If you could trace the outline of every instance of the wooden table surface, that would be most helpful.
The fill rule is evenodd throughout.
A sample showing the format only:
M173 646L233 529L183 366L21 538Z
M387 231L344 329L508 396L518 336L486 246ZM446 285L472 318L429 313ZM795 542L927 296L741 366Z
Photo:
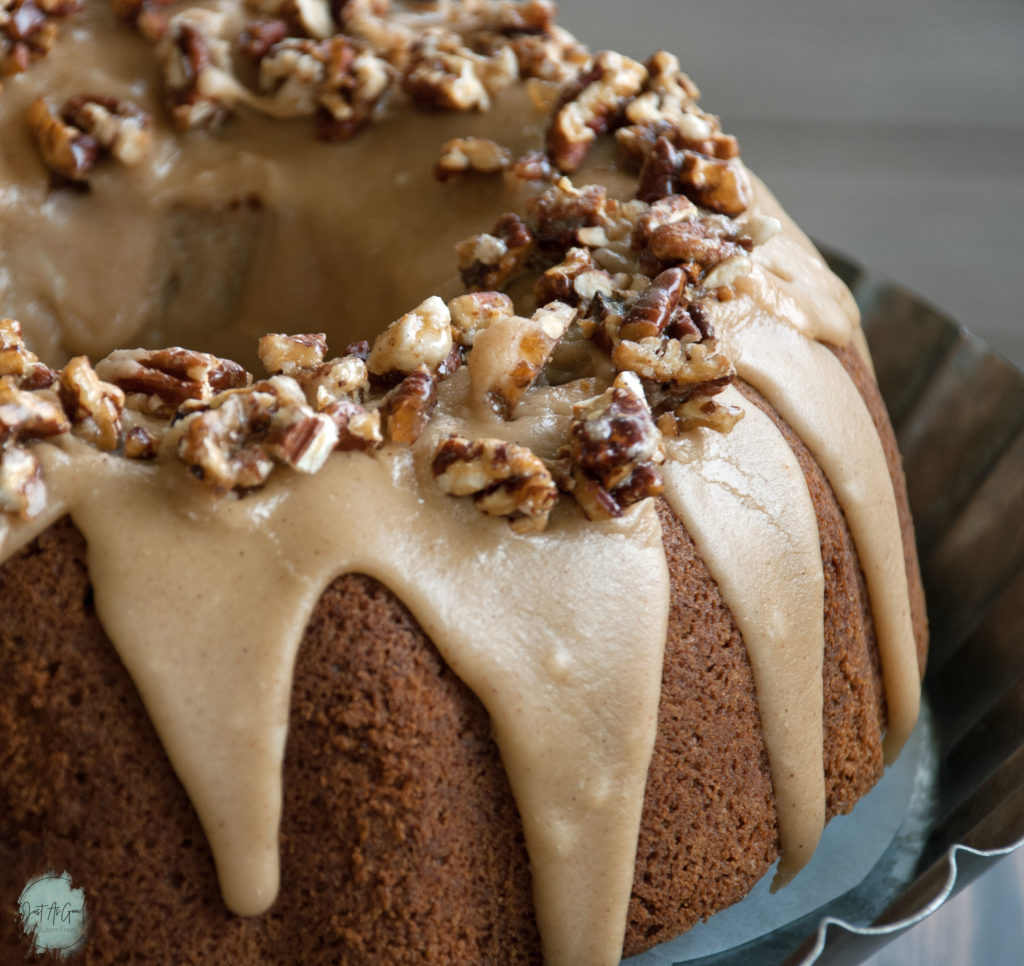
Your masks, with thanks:
M722 116L724 129L739 136L744 159L770 186L807 233L887 275L955 317L1019 367L1024 368L1024 90L1024 2L1020 0L845 0L776 0L770 3L728 0L560 0L562 22L594 48L612 47L642 59L660 47L672 50L703 91L702 106ZM869 959L870 966L959 966L1024 964L1024 852L1000 863L926 921Z

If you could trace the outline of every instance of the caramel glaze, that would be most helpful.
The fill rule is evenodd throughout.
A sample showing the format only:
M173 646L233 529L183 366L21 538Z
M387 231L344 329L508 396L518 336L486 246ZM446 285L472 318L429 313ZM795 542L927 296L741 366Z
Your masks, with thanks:
M465 369L443 384L437 416L413 448L386 447L373 455L337 453L311 478L279 472L260 493L217 500L189 478L170 453L148 466L99 453L71 438L37 445L50 496L46 510L32 522L0 518L0 560L68 512L85 537L98 614L134 682L209 838L227 906L242 916L264 912L277 895L281 779L293 664L306 622L322 591L341 573L364 573L381 581L405 603L453 669L486 706L524 825L545 957L550 964L613 964L621 952L646 775L655 733L670 588L659 520L650 500L610 523L591 523L564 500L545 534L525 536L440 493L429 476L431 449L441 435L499 436L553 457L577 402L604 390L599 379L536 390L508 423L474 401ZM98 172L88 196L51 190L17 118L40 89L60 98L89 88L133 98L158 115L149 50L93 6L73 31L75 56L49 57L0 98L0 297L6 314L22 317L33 346L53 362L72 352L102 353L119 344L181 342L232 356L265 331L327 331L337 345L371 333L434 290L453 295L451 246L518 202L499 180L439 186L429 171L439 145L452 136L491 135L518 152L538 145L542 121L521 87L506 92L490 114L435 117L398 111L343 147L317 144L304 124L269 124L247 114L218 136L159 134L151 165ZM793 877L813 853L827 813L822 750L823 571L814 509L797 458L778 425L736 394L747 415L728 436L697 429L669 446L666 498L692 538L741 630L752 667L774 786L782 853L777 884ZM919 677L897 505L881 442L859 391L826 343L865 351L852 298L759 184L752 210L781 217L785 230L754 252L755 270L712 315L721 344L744 380L762 394L806 444L825 473L853 533L874 611L888 711L887 759L897 754L917 716ZM197 258L192 246L214 222L230 228ZM621 174L595 172L612 184Z

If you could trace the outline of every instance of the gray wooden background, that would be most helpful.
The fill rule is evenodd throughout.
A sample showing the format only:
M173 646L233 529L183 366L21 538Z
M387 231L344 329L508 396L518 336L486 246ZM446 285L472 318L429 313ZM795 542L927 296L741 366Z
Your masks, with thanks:
M896 280L959 320L1021 368L1024 364L1024 0L642 0L560 0L561 21L594 48L611 47L642 58L661 47L672 50L703 91L703 107L722 116L724 128L739 137L743 155L808 233ZM1024 854L1001 863L924 923L873 956L869 966L967 966L1024 964Z

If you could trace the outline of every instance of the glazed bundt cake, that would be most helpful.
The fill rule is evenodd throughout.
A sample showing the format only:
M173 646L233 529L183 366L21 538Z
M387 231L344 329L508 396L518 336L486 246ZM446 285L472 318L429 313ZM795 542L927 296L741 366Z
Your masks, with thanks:
M781 887L807 863L828 817L853 809L914 727L927 636L901 465L850 295L755 177L670 53L642 63L612 52L592 53L555 24L550 0L379 1L0 0L0 752L0 904L14 911L27 881L66 870L88 906L84 962L608 964L669 939L744 896L773 866ZM31 943L24 914L4 916L0 959L17 962Z

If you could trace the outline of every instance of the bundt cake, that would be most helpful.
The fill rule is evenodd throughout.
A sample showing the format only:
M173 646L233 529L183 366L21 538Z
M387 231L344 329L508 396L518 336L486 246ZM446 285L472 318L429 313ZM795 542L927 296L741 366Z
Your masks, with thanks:
M748 169L674 56L592 53L555 24L551 0L212 0L0 0L0 845L0 960L20 962L43 926L18 899L34 876L65 871L85 896L84 962L608 964L669 939L744 896L773 866L781 887L808 861L827 818L851 810L914 727L927 631L901 466L850 295Z

